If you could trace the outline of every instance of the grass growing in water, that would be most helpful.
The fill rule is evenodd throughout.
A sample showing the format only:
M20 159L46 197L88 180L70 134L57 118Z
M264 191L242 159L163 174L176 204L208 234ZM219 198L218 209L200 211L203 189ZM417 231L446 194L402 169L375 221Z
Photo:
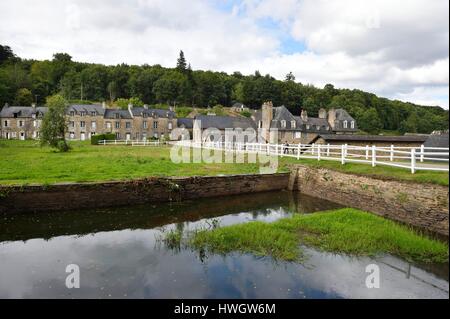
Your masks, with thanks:
M234 251L242 253L249 253L259 256L267 256L286 261L301 261L302 253L298 245L303 244L313 246L323 251L336 252L360 256L373 256L386 253L392 254L410 261L425 262L448 262L448 245L439 241L431 239L407 227L375 215L351 208L305 215L297 215L271 223L253 222L229 226L212 230L204 230L196 232L187 240L187 245L197 250L205 250L211 253L226 254Z

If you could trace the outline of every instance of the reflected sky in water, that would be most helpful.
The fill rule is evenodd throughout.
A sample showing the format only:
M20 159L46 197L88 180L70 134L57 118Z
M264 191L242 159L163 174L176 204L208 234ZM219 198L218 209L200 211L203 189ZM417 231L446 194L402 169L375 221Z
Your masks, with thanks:
M196 251L166 249L158 240L163 232L173 228L189 230L204 226L214 218L219 219L222 225L258 220L271 221L297 213L312 213L319 210L337 208L336 204L286 192L253 194L170 204L160 204L128 208L13 216L3 216L0 225L0 298L7 298L354 298L448 298L448 265L421 266L409 264L393 256L386 256L375 259L351 257L321 252L303 246L308 258L304 264L276 262L269 258L257 258L251 255L231 254L224 256L212 255L200 258ZM73 263L80 266L81 276L81 289L67 289L65 285L65 267ZM366 265L376 263L381 268L381 289L369 289L365 287Z

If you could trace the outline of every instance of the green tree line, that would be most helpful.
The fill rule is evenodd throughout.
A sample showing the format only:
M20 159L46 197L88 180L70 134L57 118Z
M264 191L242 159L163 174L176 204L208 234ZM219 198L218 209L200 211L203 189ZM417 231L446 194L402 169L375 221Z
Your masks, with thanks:
M263 75L258 71L250 75L244 75L239 72L231 74L220 72L193 70L181 50L175 68L167 68L157 65L131 65L123 64L112 66L75 62L70 55L63 53L54 54L53 59L41 61L24 59L16 56L8 46L0 46L0 106L6 104L29 105L34 102L42 105L48 96L59 93L70 102L107 101L111 105L126 106L128 100L133 99L136 103L173 105L178 106L213 107L217 105L229 106L236 102L241 102L251 108L260 108L262 103L267 100L272 100L275 105L284 105L295 115L299 115L302 108L307 110L310 116L317 116L319 108L343 107L357 120L361 130L376 134L382 130L393 130L403 132L428 133L434 130L448 129L448 111L436 106L422 106L379 97L374 94L355 89L337 89L330 83L321 88L297 82L293 74L289 73L284 80L278 80L268 74Z

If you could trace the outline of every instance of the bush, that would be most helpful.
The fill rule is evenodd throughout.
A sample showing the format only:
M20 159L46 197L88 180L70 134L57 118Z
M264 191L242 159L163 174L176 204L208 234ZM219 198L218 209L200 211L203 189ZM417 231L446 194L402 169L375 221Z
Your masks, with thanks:
M60 140L57 144L57 149L61 152L66 152L70 150L70 147L65 140Z
M247 111L242 111L240 114L245 117L250 118L251 116L251 112Z
M103 134L95 135L91 137L91 143L92 145L96 145L102 140L115 140L116 138L115 134L111 133L106 133L108 134Z

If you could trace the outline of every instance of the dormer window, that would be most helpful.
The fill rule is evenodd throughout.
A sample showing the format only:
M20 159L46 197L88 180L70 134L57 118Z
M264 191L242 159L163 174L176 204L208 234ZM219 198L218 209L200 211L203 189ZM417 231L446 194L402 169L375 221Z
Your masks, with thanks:
M75 114L75 112L74 111L70 111L70 116L74 116Z
M343 120L343 128L346 128L344 129L348 128L348 123L346 119L344 122Z
M355 122L353 121L351 121L351 128L354 129L355 127Z
M281 126L282 128L286 128L286 121L285 120L281 120Z
M306 129L309 130L310 129L310 125L306 125Z
M318 130L320 130L320 125L317 125L316 128Z
M97 115L96 111L92 111L91 114L91 116L96 116Z
M84 112L83 110L81 113L80 111L80 116L85 116L86 114L85 110Z
M148 114L146 113L142 113L143 118L147 118L148 116Z
M291 128L296 128L296 121L291 121Z
M120 118L120 114L119 113L115 113L115 118L118 119Z

